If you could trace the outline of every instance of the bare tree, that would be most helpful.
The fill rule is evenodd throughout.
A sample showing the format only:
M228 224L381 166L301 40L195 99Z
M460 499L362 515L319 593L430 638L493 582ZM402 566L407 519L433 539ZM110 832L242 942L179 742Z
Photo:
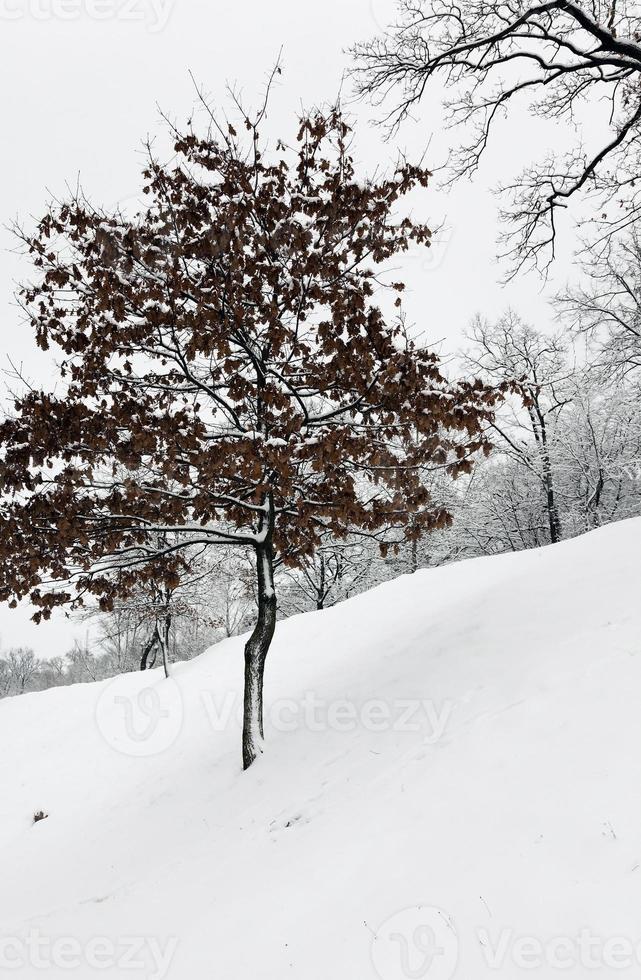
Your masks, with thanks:
M36 658L33 650L29 648L20 647L9 651L7 659L8 666L11 677L11 686L19 693L24 693L29 683L39 668L39 664Z
M571 533L582 533L609 522L638 514L641 507L641 401L638 387L620 385L616 382L609 388L594 383L593 375L584 373L576 387L573 403L563 420L556 437L563 464L565 519Z
M474 174L492 136L496 122L518 103L545 118L564 121L574 127L580 103L594 108L598 99L609 101L609 117L604 118L597 148L586 154L579 136L573 148L563 153L550 152L504 188L511 203L503 214L506 221L505 244L516 270L526 263L547 267L554 255L558 212L585 191L597 194L600 232L607 236L632 224L641 206L638 185L641 143L641 8L636 0L552 0L540 3L516 0L399 0L399 20L385 35L355 47L357 84L361 94L381 101L390 92L394 99L385 119L394 127L426 96L444 96L447 122L462 129L460 146L450 159L452 178ZM605 214L603 202L612 206Z
M561 313L579 335L584 335L596 350L594 365L604 380L612 379L623 380L641 370L641 241L636 227L629 235L618 241L609 241L604 249L593 257L587 267L589 275L587 282L560 297Z
M470 335L473 345L464 358L466 363L496 382L511 379L518 380L524 397L508 400L503 410L491 424L505 453L531 473L543 491L550 538L553 544L563 536L557 499L554 434L560 411L573 400L570 383L572 372L568 365L567 350L560 336L547 336L534 330L510 310L494 326L477 317Z
M541 505L540 482L530 469L505 452L498 452L475 470L455 512L455 521L451 533L459 546L459 554L466 556L489 555L510 551L519 551L542 546L550 542L549 522Z
M9 694L11 688L12 678L12 673L8 662L5 658L0 658L0 697L4 697Z
M65 663L63 656L56 655L56 656L49 658L46 662L54 677L57 683L64 683Z
M225 637L237 635L249 628L257 599L255 592L255 584L248 556L239 556L231 551L223 555L224 559L218 566L210 584L211 590L210 603L212 612L209 624Z
M109 671L106 667L104 660L95 656L90 647L88 641L82 642L75 640L73 646L66 655L68 676L71 682L84 682L100 680L109 675Z
M321 610L373 585L377 579L376 572L381 572L380 551L370 543L352 539L337 540L328 536L320 548L296 570L289 569L284 572L289 587L283 590L284 604L293 606L292 611Z
M212 631L216 621L210 610L217 581L223 567L232 557L226 552L206 559L202 548L183 551L181 575L170 585L160 579L151 579L138 583L128 596L117 598L112 609L104 613L97 604L80 614L80 619L96 621L96 646L108 661L111 673L118 673L136 668L143 670L153 668L159 654L167 674L170 660L180 656L186 658L202 651L214 638ZM155 541L156 547L170 547L175 536L165 535L162 542Z

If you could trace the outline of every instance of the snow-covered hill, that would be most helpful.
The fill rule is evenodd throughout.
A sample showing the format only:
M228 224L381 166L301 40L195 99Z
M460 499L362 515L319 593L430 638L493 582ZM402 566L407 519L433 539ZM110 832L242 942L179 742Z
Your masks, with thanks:
M267 754L247 773L240 772L241 639L227 640L165 680L156 672L0 701L0 974L15 977L134 977L179 980L365 980L520 978L638 976L641 945L641 520L620 523L552 548L461 563L399 579L328 611L281 622L267 668ZM49 816L34 824L39 809Z

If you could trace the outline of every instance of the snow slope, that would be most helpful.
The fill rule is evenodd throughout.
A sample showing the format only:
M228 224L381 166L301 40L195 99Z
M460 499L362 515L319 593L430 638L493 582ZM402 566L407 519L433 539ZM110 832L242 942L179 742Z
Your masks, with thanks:
M370 980L586 977L638 977L641 954L641 520L633 520L539 551L468 561L396 580L323 613L306 614L279 624L267 675L267 753L246 775L240 772L241 639L226 640L193 662L177 665L172 681L155 672L0 701L0 975L12 977L137 977L178 980ZM49 817L34 824L33 813L42 808Z

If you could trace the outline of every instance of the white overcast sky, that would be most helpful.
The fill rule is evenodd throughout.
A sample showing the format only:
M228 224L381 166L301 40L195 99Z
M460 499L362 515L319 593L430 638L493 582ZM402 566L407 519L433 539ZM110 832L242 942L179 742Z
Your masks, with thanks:
M27 223L42 211L50 193L60 195L79 178L90 198L107 206L134 198L140 186L141 140L162 130L158 106L178 121L188 118L195 100L190 70L215 102L224 102L226 83L237 83L249 105L259 99L269 70L282 46L283 71L271 103L267 130L292 140L298 109L334 100L349 62L345 50L353 42L373 35L389 20L394 4L386 0L213 0L0 0L0 54L4 150L1 163L0 208L3 226L17 217ZM434 190L421 195L419 219L436 222L446 218L448 232L429 254L413 253L403 262L402 275L409 287L405 302L409 319L428 341L441 341L444 353L455 350L471 317L477 312L493 317L510 304L531 321L546 329L553 321L547 298L568 277L569 251L556 267L556 279L545 289L534 274L501 286L504 270L495 262L496 200L489 189L499 177L507 178L560 134L524 113L516 125L503 126L479 177L445 195ZM0 261L3 367L10 356L34 381L51 377L51 363L34 349L32 338L13 304L13 283L29 274L25 258L16 254L10 234L2 229ZM21 643L31 645L42 656L65 652L86 629L63 618L39 627L29 623L30 610L0 608L0 650ZM425 104L394 142L418 157L430 142L425 165L438 164L451 136L442 133L439 104ZM369 122L374 113L368 106L350 106L358 122L355 155L363 173L394 159L395 150ZM343 82L344 99L350 95L350 82Z

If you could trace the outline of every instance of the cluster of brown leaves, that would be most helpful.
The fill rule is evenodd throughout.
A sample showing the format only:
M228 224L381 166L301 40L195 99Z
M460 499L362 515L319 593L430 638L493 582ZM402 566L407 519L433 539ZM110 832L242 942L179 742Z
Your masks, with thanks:
M141 581L164 578L172 588L180 575L180 553L197 543L260 546L266 499L273 501L274 543L279 559L294 564L311 554L324 532L342 536L355 530L384 540L390 529L410 537L450 521L448 513L431 506L422 475L426 467L443 467L453 476L469 470L473 453L488 448L483 429L499 394L478 382L446 383L435 354L417 347L405 334L398 316L390 323L374 300L380 264L415 243L429 245L430 230L406 217L394 219L395 204L416 186L426 186L428 173L403 161L386 180L358 181L349 149L350 130L338 110L302 119L294 150L281 143L266 161L257 127L248 120L245 143L231 126L215 135L176 134L177 161L169 169L151 156L145 173L149 207L134 218L98 211L79 196L48 211L33 235L23 235L40 275L21 295L39 346L60 349L61 394L31 391L16 402L15 415L0 426L2 506L0 598L14 600L29 593L47 617L53 605L94 592L106 608ZM400 305L401 282L391 286Z

